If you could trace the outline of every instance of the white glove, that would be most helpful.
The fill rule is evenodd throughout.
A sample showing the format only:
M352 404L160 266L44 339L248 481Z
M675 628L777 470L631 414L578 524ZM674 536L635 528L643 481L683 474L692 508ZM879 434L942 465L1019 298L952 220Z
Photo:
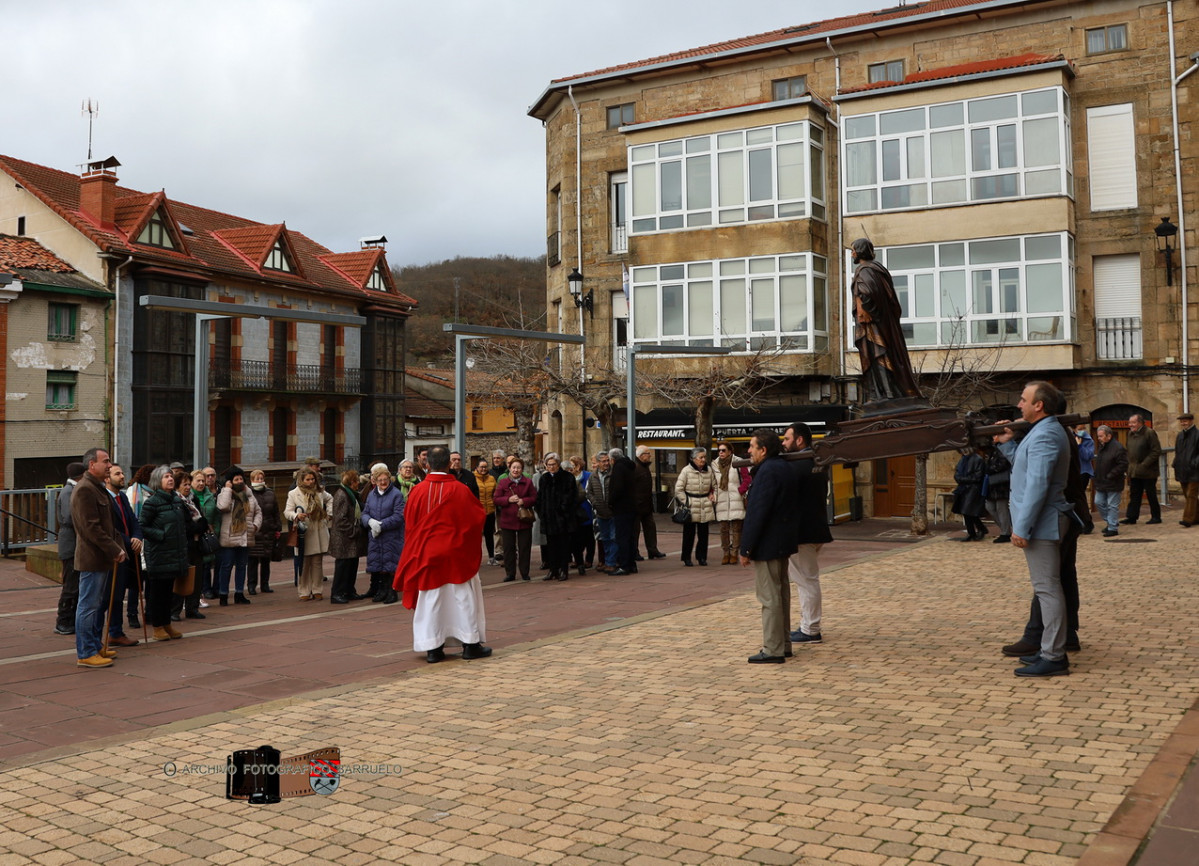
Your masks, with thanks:
M378 537L382 529L382 525L380 521L374 518L367 520L373 537Z

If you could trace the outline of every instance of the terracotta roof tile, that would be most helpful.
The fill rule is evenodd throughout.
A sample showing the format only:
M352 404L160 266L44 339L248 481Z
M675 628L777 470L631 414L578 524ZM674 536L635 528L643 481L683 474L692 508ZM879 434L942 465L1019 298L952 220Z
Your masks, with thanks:
M413 300L397 292L393 294L366 290L339 268L322 261L333 252L298 232L279 225L269 226L251 220L167 198L163 192L151 194L116 185L116 230L104 230L80 211L80 176L6 156L0 156L0 170L6 173L104 251L134 254L143 263L165 263L171 266L259 280L266 276L278 283L300 289L317 290L400 309L415 305ZM135 243L129 233L141 227L154 206L164 206L177 229L180 222L191 230L180 250L168 250ZM298 273L289 274L258 269L269 248L263 249L261 259L246 255L239 247L270 234L272 243L284 231Z
M906 76L901 82L878 82L853 88L846 88L840 91L844 94L884 89L909 84L959 78L988 72L1008 70L1057 62L1066 62L1063 55L1046 55L1034 53L1027 53L1018 56L977 61L953 66L919 71Z
M52 253L31 237L0 235L0 270L17 269L26 269L59 273L76 273L75 269Z
M437 420L454 420L454 412L452 408L410 389L405 391L405 417L410 418Z

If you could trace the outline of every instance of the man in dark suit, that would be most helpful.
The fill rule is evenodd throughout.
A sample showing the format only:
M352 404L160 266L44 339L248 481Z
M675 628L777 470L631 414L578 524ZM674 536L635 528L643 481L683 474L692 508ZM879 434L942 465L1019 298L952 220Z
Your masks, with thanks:
M800 614L800 628L790 633L792 643L822 643L822 597L818 556L823 546L833 540L828 527L827 509L828 479L827 473L816 468L814 459L809 458L787 461L797 479L799 500L797 515L797 552L790 557L788 572L798 591ZM799 452L811 447L812 435L807 423L795 422L784 433L782 445L784 452Z
M782 664L792 653L789 624L790 598L787 560L797 549L796 514L799 509L799 493L795 475L781 456L782 443L776 433L761 427L753 433L749 448L753 480L749 491L738 559L743 568L754 564L757 596L762 608L763 646L761 651L747 660L752 664Z

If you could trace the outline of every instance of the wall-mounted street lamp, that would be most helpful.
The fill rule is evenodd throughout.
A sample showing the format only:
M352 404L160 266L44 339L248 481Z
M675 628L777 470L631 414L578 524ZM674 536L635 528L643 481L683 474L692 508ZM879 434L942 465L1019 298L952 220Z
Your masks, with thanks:
M585 296L582 291L584 277L576 267L571 272L567 278L570 293L577 308L585 308L593 320L594 314L594 307L593 290L588 290Z
M1164 253L1167 276L1167 286L1172 286L1173 263L1172 258L1175 248L1172 243L1178 231L1178 227L1171 223L1169 217L1162 217L1160 222L1154 229L1159 251Z

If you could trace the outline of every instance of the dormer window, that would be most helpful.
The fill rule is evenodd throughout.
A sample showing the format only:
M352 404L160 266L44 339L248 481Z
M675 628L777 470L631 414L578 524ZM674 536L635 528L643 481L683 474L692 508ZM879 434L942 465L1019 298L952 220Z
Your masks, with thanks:
M175 249L175 244L171 236L168 223L161 210L154 212L142 230L137 239L138 243L169 249Z
M293 272L294 268L283 240L281 236L272 248L263 264L263 268L273 270L281 271L289 273Z
M366 288L383 292L387 291L387 285L382 262L380 262L375 267L366 283Z

